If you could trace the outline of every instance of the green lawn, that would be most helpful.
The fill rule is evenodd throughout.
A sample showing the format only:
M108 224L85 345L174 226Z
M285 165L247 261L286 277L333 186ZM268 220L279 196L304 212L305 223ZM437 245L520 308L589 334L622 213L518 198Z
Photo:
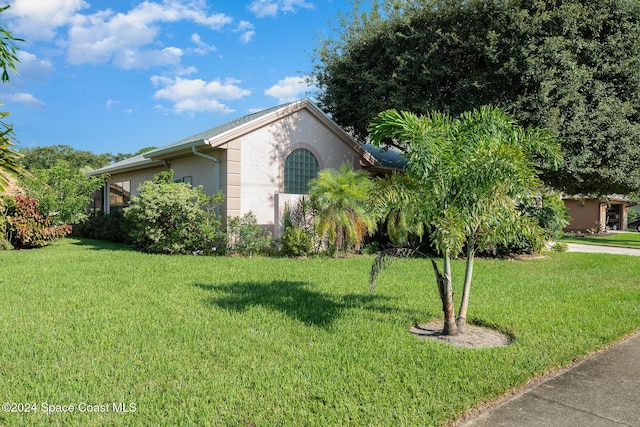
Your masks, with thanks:
M612 246L634 248L640 248L640 233L633 231L631 232L617 233L601 236L570 237L564 237L559 241L567 243L576 243L598 245Z
M92 425L341 426L438 425L553 368L560 367L614 341L640 327L640 258L599 254L553 253L544 258L524 261L478 260L470 310L471 322L499 327L516 338L512 346L489 349L465 349L417 338L408 333L410 324L442 315L431 267L426 260L398 261L380 275L375 294L369 294L367 278L372 258L290 260L148 255L89 240L66 239L41 250L0 252L0 402L35 403L35 413L0 413L0 425ZM46 405L74 405L75 412L45 414ZM135 412L114 412L113 403L131 404L135 404ZM464 264L455 261L453 270L459 280ZM79 404L102 405L91 408L110 412L88 412Z

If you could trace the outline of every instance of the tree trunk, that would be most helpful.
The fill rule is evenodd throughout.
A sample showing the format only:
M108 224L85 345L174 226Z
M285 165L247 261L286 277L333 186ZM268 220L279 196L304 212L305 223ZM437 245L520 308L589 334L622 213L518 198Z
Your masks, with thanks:
M443 267L444 275L440 273L437 264L434 260L431 259L443 307L444 319L443 335L458 335L458 329L455 321L454 300L454 296L451 281L451 264L448 252L443 255L444 265Z
M467 333L466 320L466 316L468 307L470 290L472 281L475 251L475 247L473 241L473 234L469 236L467 243L467 252L466 267L461 302L457 320L456 318L456 323L459 333Z

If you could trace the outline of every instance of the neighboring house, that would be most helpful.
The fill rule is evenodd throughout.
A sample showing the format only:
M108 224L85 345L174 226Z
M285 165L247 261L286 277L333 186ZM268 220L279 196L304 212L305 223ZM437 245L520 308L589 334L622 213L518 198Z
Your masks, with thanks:
M138 185L162 171L173 169L175 179L197 186L202 185L207 194L212 195L221 190L226 196L220 212L223 219L244 215L250 211L256 215L258 223L270 229L277 238L282 232L282 215L286 203L295 203L303 195L308 193L307 183L323 168L339 168L344 162L356 169L367 169L374 175L403 167L400 156L392 152L384 152L358 143L309 100L305 99L245 116L201 133L91 172L92 176L109 175L102 193L95 201L94 208L108 213L123 209L137 193Z
M623 196L612 196L600 198L588 198L580 196L569 196L563 198L564 203L567 208L572 219L570 223L565 227L565 231L594 231L599 232L607 230L627 230L628 216L627 214L628 208L632 205L631 200Z

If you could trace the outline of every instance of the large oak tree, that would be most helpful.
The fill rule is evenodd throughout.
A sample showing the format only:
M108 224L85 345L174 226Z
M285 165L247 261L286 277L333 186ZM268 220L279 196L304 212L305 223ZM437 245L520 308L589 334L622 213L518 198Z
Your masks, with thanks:
M546 127L561 141L565 164L559 171L546 171L544 181L565 192L589 194L632 193L640 191L640 2L629 0L563 0L549 1L511 0L407 0L391 2L392 8L374 7L369 14L354 13L350 21L343 18L340 32L335 38L322 40L315 52L316 61L312 76L320 90L318 102L338 123L363 140L367 135L367 127L379 112L392 108L426 114L434 109L454 115L488 104L500 107L524 126Z

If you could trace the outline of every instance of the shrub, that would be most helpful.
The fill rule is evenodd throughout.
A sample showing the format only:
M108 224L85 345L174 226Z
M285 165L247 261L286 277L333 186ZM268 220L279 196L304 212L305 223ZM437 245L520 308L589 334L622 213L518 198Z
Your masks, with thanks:
M6 220L7 208L2 197L0 197L0 251L9 250L13 249L13 247L10 243L6 237Z
M286 256L307 256L313 251L313 237L308 231L294 226L286 226L281 237L281 253Z
M270 250L272 243L271 233L265 228L257 223L255 215L251 211L240 217L236 217L229 219L227 229L227 248L230 252L251 257L253 254L266 253Z
M127 236L128 226L126 220L121 212L116 211L108 214L99 212L95 215L90 216L87 221L73 226L73 235L79 237L85 237L94 239L110 241L120 243L127 242Z
M567 244L563 242L556 242L551 246L551 250L555 252L564 252L568 251L568 244Z
M212 197L206 195L201 187L193 187L189 184L173 182L173 172L155 175L153 180L142 183L138 189L138 195L132 198L130 207L125 209L124 216L128 224L128 239L138 249L146 252L172 254L201 253L213 253L224 237L220 221L215 212L215 207L223 201L222 192Z
M53 217L42 212L37 199L28 197L21 195L17 195L12 198L6 199L7 203L6 230L6 238L13 247L19 249L23 249L36 248L46 246L49 242L68 235L71 231L71 227L67 225L53 225Z
M563 229L571 220L566 207L559 194L555 192L549 192L541 195L532 202L526 205L521 206L522 211L525 212L537 220L538 224L545 230L548 239L557 239L563 236Z
M313 252L314 248L318 246L319 242L314 237L316 234L314 228L314 219L316 211L310 198L302 197L292 209L286 204L283 219L284 217L284 231L280 241L281 244L280 249L281 254L285 256L306 256Z
M518 254L530 254L539 253L544 249L547 242L562 237L564 228L568 223L570 219L568 212L559 194L554 192L544 192L528 199L521 201L519 208L523 215L527 215L529 224L524 228L525 232L511 237L507 243L491 245L478 253L483 256L506 256Z
M96 177L88 177L63 160L58 160L52 167L44 169L37 169L21 175L20 183L27 195L38 199L42 211L46 213L56 212L55 221L59 224L75 224L83 222L88 219L87 207L91 200L91 195L103 186L103 180Z

